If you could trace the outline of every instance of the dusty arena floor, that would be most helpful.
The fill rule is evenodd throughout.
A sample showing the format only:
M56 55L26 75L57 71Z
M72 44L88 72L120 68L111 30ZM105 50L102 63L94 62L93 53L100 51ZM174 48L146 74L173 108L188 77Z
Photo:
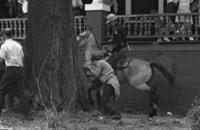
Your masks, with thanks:
M62 113L62 116L60 116L60 130L190 130L189 124L186 120L185 118L181 118L176 116L168 116L170 115L159 116L155 117L152 121L149 121L146 115L140 114L141 115L126 114L122 114L122 119L119 121L114 121L106 117L94 115L90 113L78 112L80 113L72 114ZM54 119L55 115L52 113L48 113L42 112L35 114L34 115L34 119L33 121L29 121L23 120L21 114L16 114L12 112L6 112L4 113L3 113L1 118L0 130L1 130L1 128L8 128L8 130L48 130L53 126L56 121ZM52 130L56 130L56 128L52 128Z

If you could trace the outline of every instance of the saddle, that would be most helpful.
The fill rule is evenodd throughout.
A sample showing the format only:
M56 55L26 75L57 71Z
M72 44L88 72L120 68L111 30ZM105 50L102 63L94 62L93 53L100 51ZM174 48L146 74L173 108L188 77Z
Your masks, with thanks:
M126 54L125 55L118 57L118 55L112 56L114 57L111 56L108 61L108 62L110 63L114 70L115 69L122 69L126 68L129 64L132 58ZM109 61L113 61L111 62L109 62Z

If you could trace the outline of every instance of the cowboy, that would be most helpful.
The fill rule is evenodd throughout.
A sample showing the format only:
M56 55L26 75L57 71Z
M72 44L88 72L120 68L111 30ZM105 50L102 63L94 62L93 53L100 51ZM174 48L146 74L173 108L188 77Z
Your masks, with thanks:
M125 29L122 25L118 24L117 17L115 14L109 14L106 19L107 19L106 24L110 24L114 31L113 38L108 41L107 43L109 43L113 45L114 46L111 52L112 54L112 56L108 61L112 66L115 70L115 63L117 60L125 57L125 53L127 53L122 49L125 48L127 46L126 37L126 33Z
M9 28L7 28L4 30L4 34L5 42L1 45L0 52L0 59L1 61L5 61L5 64L6 68L2 78L0 82L0 114L4 105L5 97L6 95L10 94L13 96L17 96L19 99L20 100L25 119L32 120L32 118L29 114L30 110L30 107L28 103L28 99L25 94L24 91L24 79L23 64L23 60L24 54L22 48L22 46L16 41L12 39L13 35L13 30Z
M110 98L113 97L117 100L119 98L120 94L120 85L118 79L115 74L113 69L110 65L110 64L106 62L107 61L101 59L101 57L97 54L93 54L91 60L91 66L88 71L90 71L91 76L88 76L90 80L98 80L102 83L101 88L102 88L102 92L101 99L102 109L104 113L111 116L111 118L116 120L121 119L121 116L119 112L113 108L111 106L109 102ZM93 77L93 78L90 77L94 76Z
M125 30L123 26L118 24L117 17L115 14L109 14L106 19L107 19L106 24L110 24L111 26L114 30L114 34L112 39L108 41L110 43L114 45L114 47L112 51L112 53L114 53L120 51L122 48L126 47L127 43L126 45L126 34Z

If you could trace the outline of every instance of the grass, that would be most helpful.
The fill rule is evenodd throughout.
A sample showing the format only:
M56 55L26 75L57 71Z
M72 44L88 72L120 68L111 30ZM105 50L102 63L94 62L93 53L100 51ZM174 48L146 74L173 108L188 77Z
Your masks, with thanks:
M190 130L190 126L186 120L185 118L182 118L174 116L167 116L167 115L155 117L152 121L148 121L148 120L147 116L142 114L138 115L130 114L122 114L122 119L119 121L114 121L110 119L107 117L94 113L90 113L80 112L72 114L71 114L63 112L59 114L60 116L59 122L60 124L60 130ZM40 112L36 114L34 114L34 120L32 121L27 121L22 119L22 115L21 114L17 114L13 112L6 112L2 114L0 125L0 130L1 130L1 127L5 127L12 128L12 130L51 130L49 129L55 130L59 128L49 128L52 127L56 117L53 113L45 112Z

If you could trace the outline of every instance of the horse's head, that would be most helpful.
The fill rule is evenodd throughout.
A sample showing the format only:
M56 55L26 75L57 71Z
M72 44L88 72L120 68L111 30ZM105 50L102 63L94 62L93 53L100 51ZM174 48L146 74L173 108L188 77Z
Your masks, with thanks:
M79 36L77 36L76 40L77 38L77 42L79 46L80 47L84 47L87 43L88 37L89 39L90 33L87 31L82 32Z

